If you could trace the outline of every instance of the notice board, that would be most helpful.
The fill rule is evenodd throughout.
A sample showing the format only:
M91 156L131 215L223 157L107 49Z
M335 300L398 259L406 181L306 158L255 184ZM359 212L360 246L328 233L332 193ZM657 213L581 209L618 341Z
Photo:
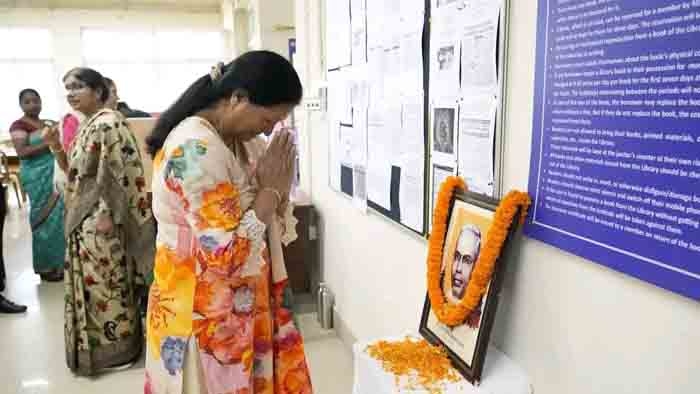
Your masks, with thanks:
M533 203L526 231L532 237L616 270L694 299L700 300L700 126L700 1L657 0L573 1L539 0L532 152L529 188Z
M481 193L485 199L500 196L503 98L508 0L326 0L325 5L326 20L327 118L329 125L329 186L351 198L360 209L368 208L420 234L425 234L432 215L433 200L443 178L458 173L468 181L470 190Z
M448 1L434 0L431 12L429 59L429 112L431 172L435 184L439 187L439 180L449 173L456 174L464 178L470 191L479 194L486 200L501 197L501 166L503 138L504 83L509 1L504 0ZM437 191L434 187L431 206Z
M326 24L327 110L329 129L329 186L352 199L357 208L365 212L369 209L419 234L425 234L426 145L425 120L426 97L425 93L426 71L424 57L429 0L398 1L393 0L326 0L325 4Z

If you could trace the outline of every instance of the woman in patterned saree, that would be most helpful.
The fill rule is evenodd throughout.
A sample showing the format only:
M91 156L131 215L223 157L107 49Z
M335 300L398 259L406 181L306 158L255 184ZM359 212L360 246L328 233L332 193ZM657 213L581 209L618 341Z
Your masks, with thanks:
M62 168L67 169L65 226L68 244L65 271L66 296L65 309L65 339L67 363L70 369L81 375L93 375L105 369L126 365L138 358L142 350L143 337L138 306L145 276L152 268L155 246L154 224L146 191L143 167L137 143L122 116L112 110L102 108L109 93L102 76L92 69L78 68L68 72L63 79L71 106L85 115L70 151L66 155L57 132L51 135L51 146Z
M42 107L41 99L38 92L32 89L23 89L19 95L20 105L24 113L23 117L12 124L10 128L13 143L20 159L20 178L23 188L28 194L31 206L30 217L30 223L32 231L32 243L33 265L34 270L44 281L61 281L63 277L63 265L65 246L63 227L63 201L59 193L55 193L52 182L54 171L54 157L49 151L47 143L42 139L42 129L49 127L46 123L39 118Z
M280 242L284 231L282 219L291 209L287 201L292 181L294 149L288 130L277 131L268 147L261 140L260 133L268 134L300 102L302 91L300 80L290 63L279 55L265 51L253 51L242 55L227 65L220 64L193 83L161 117L147 141L149 150L154 155L153 208L158 224L156 259L147 315L147 352L145 394L205 394L209 393L260 394L311 394L312 389L301 336L295 326L290 312L281 305L287 280Z

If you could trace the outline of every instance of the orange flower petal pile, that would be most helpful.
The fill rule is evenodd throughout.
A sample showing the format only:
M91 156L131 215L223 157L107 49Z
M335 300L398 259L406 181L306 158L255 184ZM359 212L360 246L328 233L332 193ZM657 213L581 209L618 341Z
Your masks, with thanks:
M430 236L427 269L428 294L434 314L443 324L452 327L462 324L484 295L492 276L496 262L514 217L520 206L521 210L520 224L524 223L527 214L527 210L531 202L526 192L510 191L502 200L495 213L493 222L487 234L486 242L483 246L471 275L464 297L457 304L449 303L445 298L440 281L445 236L447 231L450 206L455 191L459 189L466 190L466 185L463 179L458 177L448 177L442 185L434 208L432 232Z
M442 392L441 388L447 382L456 382L461 379L452 366L444 348L430 345L427 341L414 339L407 337L401 341L379 341L369 346L366 350L370 356L380 361L384 370L394 375L398 386L402 377L408 378L405 389L411 390L422 389L431 394L438 394Z

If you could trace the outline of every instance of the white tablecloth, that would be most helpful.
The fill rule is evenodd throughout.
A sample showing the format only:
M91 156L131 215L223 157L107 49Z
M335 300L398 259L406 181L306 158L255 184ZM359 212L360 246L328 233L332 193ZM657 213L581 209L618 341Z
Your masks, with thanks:
M483 371L481 384L477 387L473 386L467 381L463 379L454 383L448 383L443 389L443 394L463 394L467 393L482 394L530 394L532 391L529 379L523 370L505 355L494 347L490 345L486 358L486 363ZM355 373L354 377L353 394L392 394L396 393L407 394L425 394L425 389L420 391L401 389L404 385L397 385L394 376L384 371L379 362L368 355L365 350L371 342L361 342L355 344L353 348L354 353ZM404 338L387 338L384 340L400 340Z

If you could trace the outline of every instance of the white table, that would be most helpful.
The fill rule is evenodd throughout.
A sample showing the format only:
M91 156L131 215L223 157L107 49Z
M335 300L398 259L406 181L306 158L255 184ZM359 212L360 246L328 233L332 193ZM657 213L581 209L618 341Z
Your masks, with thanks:
M463 394L467 393L482 394L529 394L533 392L529 379L522 368L517 365L504 354L494 347L490 346L487 354L481 382L478 387L473 386L467 381L463 379L454 383L448 383L443 389L443 394ZM384 371L380 362L369 356L365 350L372 342L358 342L353 346L355 370L353 390L353 394L392 394L396 393L405 394L425 394L425 389L420 391L400 389L403 385L397 386L394 376ZM386 340L400 340L404 338L387 338Z

